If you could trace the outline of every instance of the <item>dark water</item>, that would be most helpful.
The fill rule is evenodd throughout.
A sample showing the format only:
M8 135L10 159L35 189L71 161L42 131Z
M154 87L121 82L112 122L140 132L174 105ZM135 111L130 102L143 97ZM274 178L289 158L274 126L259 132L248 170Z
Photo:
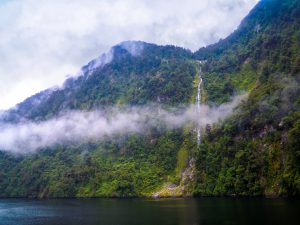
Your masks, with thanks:
M198 199L178 199L156 200L144 200L132 199L128 200L114 199L86 199L38 200L0 199L0 225L102 225L224 225L269 225L300 225L300 200L274 199L261 199L263 198L247 199L217 198L200 198Z

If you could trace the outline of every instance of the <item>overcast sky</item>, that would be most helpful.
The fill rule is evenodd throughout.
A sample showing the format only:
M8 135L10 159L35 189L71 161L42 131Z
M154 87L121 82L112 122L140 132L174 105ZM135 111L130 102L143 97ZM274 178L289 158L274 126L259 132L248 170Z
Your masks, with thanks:
M103 52L107 51L110 47L122 41L129 40L140 40L160 44L172 44L194 50L215 42L231 33L239 24L242 19L259 0L0 0L0 109L6 109L23 100L33 94L49 87L62 84L68 74L76 74L83 65Z

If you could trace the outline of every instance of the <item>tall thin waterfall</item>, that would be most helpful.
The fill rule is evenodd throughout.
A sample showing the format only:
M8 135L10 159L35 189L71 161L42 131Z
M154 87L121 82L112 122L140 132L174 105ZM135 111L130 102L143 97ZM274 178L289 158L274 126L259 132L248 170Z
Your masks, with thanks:
M196 103L196 112L198 117L200 117L201 98L201 92L202 76L202 69L201 65L202 63L200 60L199 65L199 80L197 88ZM201 142L201 128L199 124L197 124L197 129L196 127L197 135L197 144L199 145Z

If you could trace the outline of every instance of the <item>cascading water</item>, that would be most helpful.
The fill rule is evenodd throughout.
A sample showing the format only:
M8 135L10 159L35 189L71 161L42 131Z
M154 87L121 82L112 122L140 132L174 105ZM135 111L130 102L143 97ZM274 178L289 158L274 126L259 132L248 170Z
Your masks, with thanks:
M197 88L196 103L196 112L198 117L200 117L201 98L201 92L202 76L202 69L201 65L202 63L200 60L199 65L199 80ZM196 127L197 135L197 144L199 145L201 142L201 128L199 124L197 124L197 129Z

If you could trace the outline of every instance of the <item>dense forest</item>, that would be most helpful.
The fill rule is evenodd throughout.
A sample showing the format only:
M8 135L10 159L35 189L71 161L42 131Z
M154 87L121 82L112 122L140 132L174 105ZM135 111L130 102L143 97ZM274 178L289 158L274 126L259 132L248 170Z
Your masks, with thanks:
M137 54L132 54L122 43L112 48L113 60L89 73L66 80L63 88L46 90L31 97L2 115L1 122L19 123L25 120L40 122L52 118L67 110L90 110L121 105L140 106L151 104L161 104L164 108L179 107L195 103L199 78L199 61L202 61L202 103L215 106L228 102L236 95L247 92L247 96L225 121L208 125L202 131L203 135L200 146L197 144L195 126L190 124L178 129L150 129L142 134L132 134L117 136L90 142L61 144L40 149L36 152L25 154L14 154L4 151L0 151L0 197L111 197L164 196L291 196L300 194L300 23L300 2L296 0L261 0L230 36L210 46L200 49L194 53L188 50L173 46L160 46L143 42L131 42L142 50Z
M223 123L218 124L207 130L207 134L202 144L196 152L197 164L197 178L195 194L200 195L299 195L300 187L299 128L300 78L299 74L300 64L299 58L300 46L300 1L261 1L256 7L242 22L238 30L226 39L205 49L200 49L195 55L201 59L205 58L207 60L204 86L207 92L207 101L219 103L225 101L234 93L244 90L249 92L248 99L240 105L235 114Z

